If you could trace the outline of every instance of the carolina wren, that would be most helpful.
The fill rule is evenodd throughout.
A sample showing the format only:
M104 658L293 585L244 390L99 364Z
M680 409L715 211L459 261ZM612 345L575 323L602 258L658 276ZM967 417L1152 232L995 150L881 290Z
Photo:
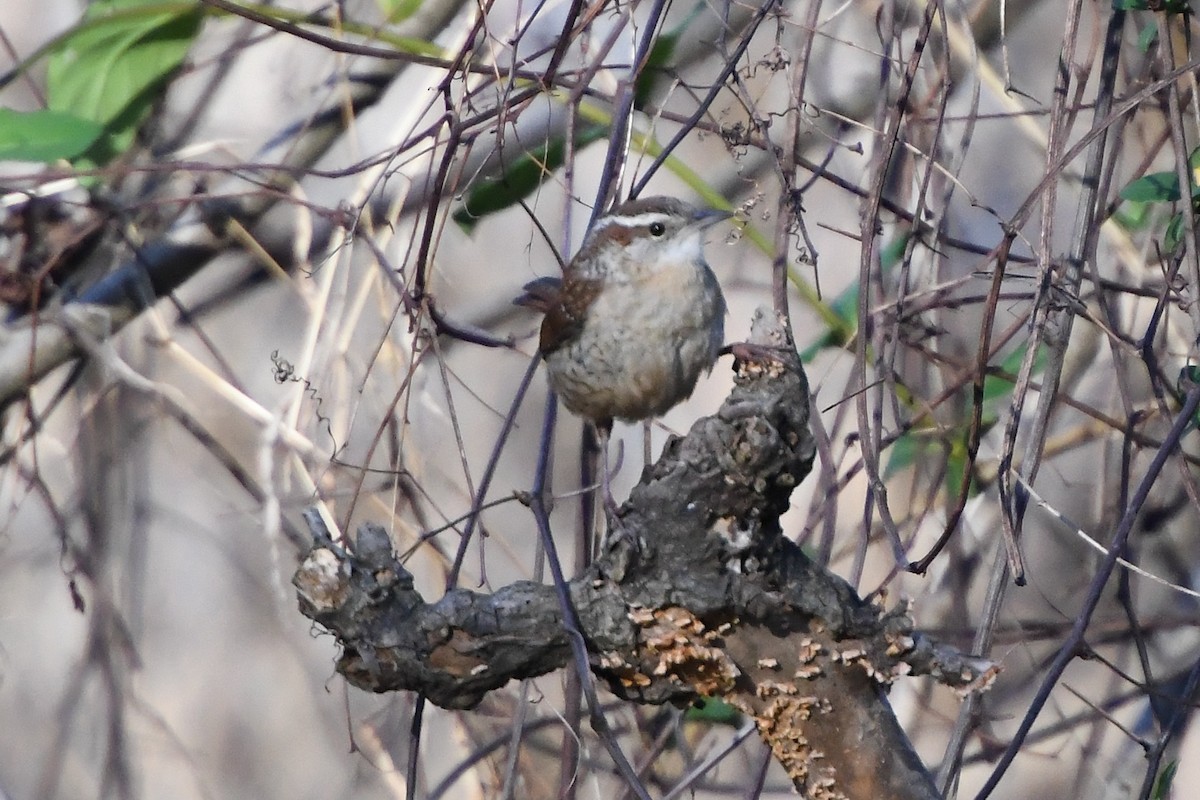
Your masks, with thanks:
M541 278L524 286L526 294L515 302L545 312L538 346L547 366L550 384L570 411L595 423L605 444L613 419L642 420L664 413L691 394L701 372L710 370L723 344L726 305L717 280L704 258L702 235L706 227L732 216L728 212L698 209L673 197L654 197L625 202L597 219L560 278Z

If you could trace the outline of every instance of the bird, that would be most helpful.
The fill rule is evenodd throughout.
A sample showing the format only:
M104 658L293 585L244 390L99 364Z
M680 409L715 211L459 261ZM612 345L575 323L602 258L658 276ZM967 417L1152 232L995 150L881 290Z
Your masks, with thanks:
M637 421L658 417L691 395L701 374L710 372L723 346L726 303L718 282L703 254L703 234L707 228L733 215L729 212L698 208L678 198L660 196L626 201L596 219L560 278L543 277L526 284L516 303L543 312L538 349L547 369L550 386L568 410L594 424L606 462L603 477L604 501L611 520L617 510L608 485L607 446L614 419Z

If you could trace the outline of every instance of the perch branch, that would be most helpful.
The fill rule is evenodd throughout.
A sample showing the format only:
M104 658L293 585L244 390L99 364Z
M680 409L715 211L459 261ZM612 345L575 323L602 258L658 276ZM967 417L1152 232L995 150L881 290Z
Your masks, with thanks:
M778 526L792 491L810 471L815 449L808 428L808 390L801 364L782 324L772 312L757 313L750 344L735 346L736 387L716 415L699 420L684 438L671 438L620 511L623 531L595 563L569 586L595 675L617 696L640 703L684 705L718 695L750 717L795 784L811 798L935 798L938 794L886 702L886 687L902 674L929 675L963 693L988 686L997 669L988 662L960 655L915 631L905 605L887 611L859 599L847 583L815 566ZM370 691L416 690L443 708L471 709L493 688L564 667L572 656L552 586L520 581L489 595L456 588L431 604L419 595L381 526L364 525L350 551L334 544L320 525L314 525L317 543L294 577L303 613L336 635L343 649L337 668L351 684Z

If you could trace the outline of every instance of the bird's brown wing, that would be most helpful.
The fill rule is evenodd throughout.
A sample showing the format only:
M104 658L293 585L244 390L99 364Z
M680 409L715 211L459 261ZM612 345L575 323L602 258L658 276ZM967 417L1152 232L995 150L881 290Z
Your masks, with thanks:
M516 304L536 309L545 314L540 334L539 347L542 354L546 355L560 348L580 333L588 310L601 288L601 282L567 275L562 279L549 277L537 279L523 286L525 294L515 300Z

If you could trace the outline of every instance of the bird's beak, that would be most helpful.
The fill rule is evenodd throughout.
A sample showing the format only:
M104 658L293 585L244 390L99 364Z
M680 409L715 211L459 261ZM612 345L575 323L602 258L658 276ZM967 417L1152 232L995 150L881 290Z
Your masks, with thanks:
M693 224L702 229L708 228L715 224L730 218L733 216L733 212L713 209L704 209L696 212L693 219Z

